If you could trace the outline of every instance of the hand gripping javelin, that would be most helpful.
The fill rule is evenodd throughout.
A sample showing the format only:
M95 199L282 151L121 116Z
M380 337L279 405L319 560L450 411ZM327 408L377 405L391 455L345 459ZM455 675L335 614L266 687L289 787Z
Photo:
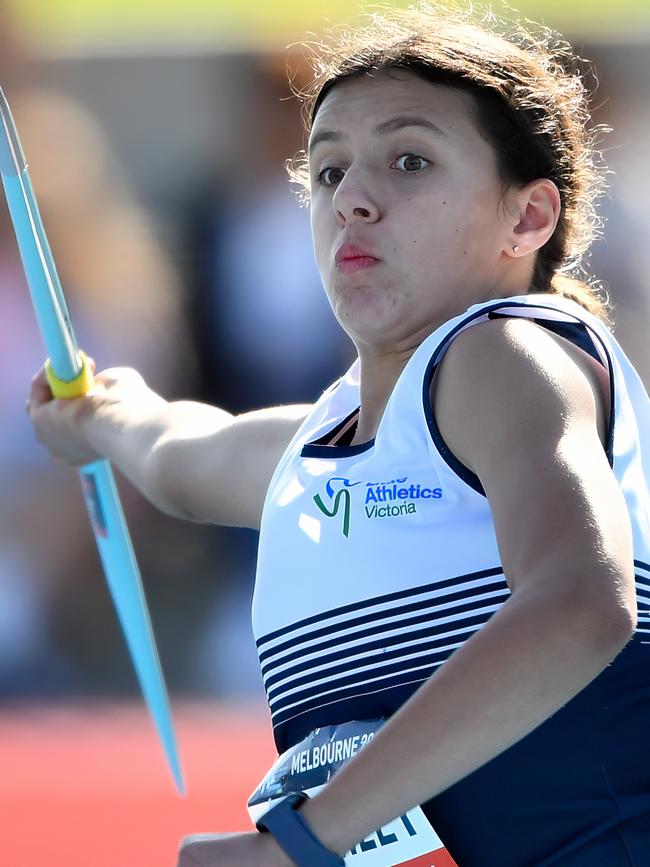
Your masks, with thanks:
M36 316L49 358L45 365L48 381L55 399L70 398L84 395L93 385L93 377L86 356L78 349L62 289L41 220L22 148L7 100L0 88L0 172L17 241ZM103 567L144 697L161 739L179 793L184 794L184 785L166 690L138 569L110 465L106 460L99 460L79 469L84 495Z

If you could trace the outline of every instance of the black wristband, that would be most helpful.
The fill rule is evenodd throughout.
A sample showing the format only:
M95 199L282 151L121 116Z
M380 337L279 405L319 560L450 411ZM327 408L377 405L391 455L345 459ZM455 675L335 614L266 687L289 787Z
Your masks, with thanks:
M292 793L282 799L262 816L256 824L257 830L262 832L267 831L272 834L276 841L298 867L338 867L345 864L345 860L329 850L318 840L305 820L295 809L309 797L304 793Z

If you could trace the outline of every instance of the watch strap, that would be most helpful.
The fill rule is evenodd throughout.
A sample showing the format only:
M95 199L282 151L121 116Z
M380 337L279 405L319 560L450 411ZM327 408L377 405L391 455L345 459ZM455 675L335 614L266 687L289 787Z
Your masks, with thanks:
M298 867L339 867L346 864L344 859L327 849L318 839L296 808L309 797L303 792L289 794L268 810L256 823L257 830L270 832L275 840Z

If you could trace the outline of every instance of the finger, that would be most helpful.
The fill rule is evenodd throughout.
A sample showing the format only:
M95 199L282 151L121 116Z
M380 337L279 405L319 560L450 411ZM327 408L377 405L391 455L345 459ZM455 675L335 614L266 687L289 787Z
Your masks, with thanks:
M46 377L44 365L34 376L31 381L28 402L37 405L51 401L53 397L51 390Z
M33 383L40 379L40 378L44 376L45 372L45 365L43 364L32 377L31 379L31 383Z

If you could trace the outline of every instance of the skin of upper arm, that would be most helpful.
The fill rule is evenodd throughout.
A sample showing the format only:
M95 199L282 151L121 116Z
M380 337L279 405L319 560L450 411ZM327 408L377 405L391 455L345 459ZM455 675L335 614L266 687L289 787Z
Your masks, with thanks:
M178 516L200 522L259 529L265 496L273 473L283 453L312 407L306 405L289 405L257 410L233 417L227 424L219 423L211 429L208 407L204 422L199 429L166 437L159 445L157 463L164 487L171 502L177 504Z
M623 628L634 621L635 605L631 532L626 505L598 435L598 399L588 369L542 328L526 320L495 320L466 330L454 340L442 361L432 391L435 416L443 438L456 456L479 476L490 504L505 576L512 592L555 593L564 604L575 605L576 614L595 614Z

